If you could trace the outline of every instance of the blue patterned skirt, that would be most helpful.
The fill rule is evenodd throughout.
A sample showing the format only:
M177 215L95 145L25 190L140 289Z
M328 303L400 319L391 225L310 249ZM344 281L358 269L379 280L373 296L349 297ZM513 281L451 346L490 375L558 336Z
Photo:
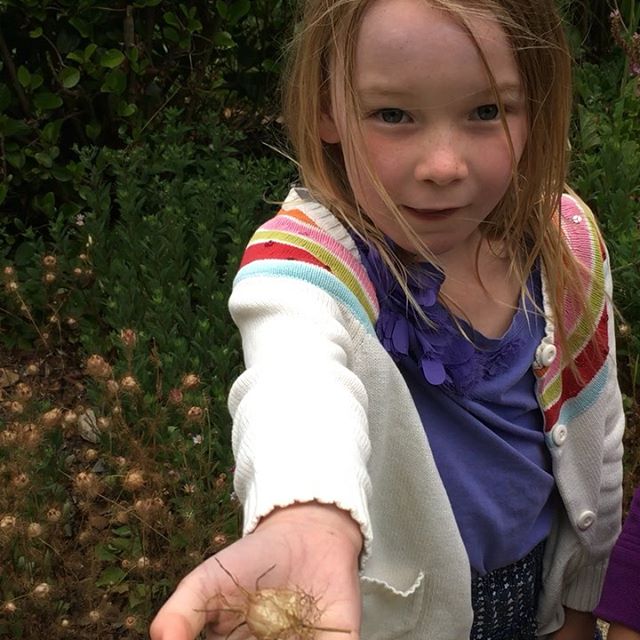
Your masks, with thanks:
M472 579L472 602L474 613L474 620L470 636L470 640L535 640L537 630L536 615L538 599L542 582L542 569L544 550L544 542L540 542L530 553L515 563L492 571L483 576L477 576Z

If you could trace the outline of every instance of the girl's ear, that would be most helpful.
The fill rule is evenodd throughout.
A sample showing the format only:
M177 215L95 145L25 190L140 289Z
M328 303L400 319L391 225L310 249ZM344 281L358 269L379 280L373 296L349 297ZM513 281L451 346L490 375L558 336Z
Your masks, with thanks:
M322 112L320 116L320 121L319 125L320 132L320 136L323 142L330 144L335 144L340 142L340 136L333 118L329 113Z

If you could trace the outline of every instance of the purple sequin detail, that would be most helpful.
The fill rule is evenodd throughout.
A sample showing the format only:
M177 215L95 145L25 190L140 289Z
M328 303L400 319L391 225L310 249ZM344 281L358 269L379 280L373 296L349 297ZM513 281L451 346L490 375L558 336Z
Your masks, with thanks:
M380 311L376 327L376 333L384 348L396 362L408 358L416 364L427 382L433 385L439 385L463 395L467 394L480 380L491 376L508 366L509 356L519 349L520 343L517 339L503 343L498 351L480 351L463 335L447 309L438 301L439 291L445 276L431 264L423 262L409 270L408 287L430 324L424 321L411 306L403 290L383 261L377 249L354 236L364 266L377 293Z

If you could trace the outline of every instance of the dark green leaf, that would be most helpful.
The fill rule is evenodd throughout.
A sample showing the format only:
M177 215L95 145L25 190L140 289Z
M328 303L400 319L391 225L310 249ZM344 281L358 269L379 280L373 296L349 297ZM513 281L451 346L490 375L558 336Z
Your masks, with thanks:
M236 45L231 34L225 31L221 31L213 34L213 42L216 47L223 48L230 48Z
M27 68L22 65L18 67L17 74L18 80L22 87L27 88L31 85L31 74Z
M80 74L79 70L73 67L65 67L60 74L59 78L61 83L64 88L69 89L77 85L80 79Z
M127 74L118 69L111 70L113 71L108 72L101 87L101 91L107 93L113 93L119 95L125 91L127 84Z
M62 106L63 102L62 98L55 94L48 92L44 91L39 93L34 96L34 103L37 108L43 111L56 109Z
M116 67L120 66L125 59L124 55L121 50L115 49L110 49L103 54L100 60L101 66L111 69L115 69Z

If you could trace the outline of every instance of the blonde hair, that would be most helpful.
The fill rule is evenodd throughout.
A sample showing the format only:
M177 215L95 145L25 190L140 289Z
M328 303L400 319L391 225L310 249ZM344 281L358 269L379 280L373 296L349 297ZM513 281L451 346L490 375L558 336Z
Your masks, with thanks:
M525 293L528 274L539 258L545 266L551 310L555 319L562 318L563 297L568 293L576 299L582 313L588 313L579 266L561 235L559 210L561 194L564 190L568 159L568 135L571 107L571 61L560 17L553 0L425 0L429 5L446 12L464 28L474 43L495 91L495 80L469 25L469 17L474 16L498 21L509 39L520 74L527 102L528 138L519 163L514 163L512 180L504 196L479 229L485 237L501 246ZM358 142L359 118L358 98L352 84L357 36L366 10L377 0L301 0L298 27L292 42L283 84L283 114L293 153L299 164L302 182L315 198L331 209L341 221L375 245L407 293L406 256L396 256L390 252L382 234L359 208L347 177L344 157L356 158L404 231L411 237L417 239L373 173ZM339 91L344 99L349 136L338 145L324 144L321 138L321 113L330 113L332 91ZM561 322L556 322L556 334L561 346L567 347L567 335ZM430 260L428 249L424 245L418 254ZM338 74L341 86L336 86Z

